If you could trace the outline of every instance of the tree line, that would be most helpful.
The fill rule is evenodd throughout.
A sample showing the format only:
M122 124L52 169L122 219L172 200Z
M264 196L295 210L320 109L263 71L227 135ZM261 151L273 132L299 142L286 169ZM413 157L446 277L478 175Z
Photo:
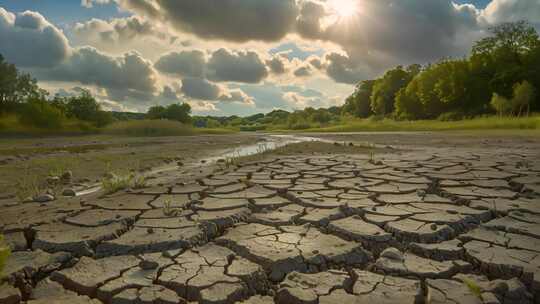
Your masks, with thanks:
M101 127L106 125L114 120L111 113L102 110L100 105L91 94L88 90L81 89L80 94L75 96L61 96L57 94L51 98L46 90L42 89L37 85L37 81L28 74L20 72L14 65L5 61L2 55L0 55L0 115L15 115L23 125L40 128L55 129L60 129L67 121L78 122L81 127Z
M540 88L540 40L537 32L528 22L521 21L512 23L505 23L490 29L490 35L476 42L468 58L458 59L443 59L437 63L424 66L412 65L407 67L399 66L388 71L380 78L362 81L356 85L355 90L346 100L342 110L344 114L362 118L373 116L380 117L389 117L401 120L429 119L454 120L486 114L525 116L531 112L540 110L540 97L535 88Z
M76 123L80 129L101 128L115 121L122 120L147 119L166 119L178 121L186 124L191 122L191 107L187 104L172 104L165 107L161 106L152 106L146 114L115 112L105 111L88 90L81 88L79 94L71 96L62 96L58 94L51 97L47 91L39 87L36 80L29 75L18 70L15 65L6 62L0 53L0 116L15 115L18 121L25 126L48 129L61 129L68 123Z

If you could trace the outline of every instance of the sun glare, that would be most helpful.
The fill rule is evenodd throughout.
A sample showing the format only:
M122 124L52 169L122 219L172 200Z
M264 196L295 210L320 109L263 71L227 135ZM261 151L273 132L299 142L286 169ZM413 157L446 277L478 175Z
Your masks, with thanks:
M330 4L332 8L336 13L339 17L346 18L351 17L358 13L358 0L330 0Z

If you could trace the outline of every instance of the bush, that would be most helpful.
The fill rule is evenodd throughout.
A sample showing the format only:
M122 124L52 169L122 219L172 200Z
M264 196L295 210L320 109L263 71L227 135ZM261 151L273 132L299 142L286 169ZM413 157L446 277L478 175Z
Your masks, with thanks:
M288 126L289 129L296 130L301 130L310 129L312 127L309 123L305 122L299 122L289 125Z
M62 127L62 123L65 118L59 109L51 105L46 101L38 99L31 99L24 106L22 110L19 114L19 118L20 122L26 125L32 126L40 128L53 129L58 129Z
M2 273L5 266L7 262L7 260L10 254L10 249L8 245L4 243L4 239L3 235L0 234L0 278L2 278Z
M510 101L511 100L509 100L503 96L498 95L497 93L493 93L493 95L490 103L491 107L495 110L500 117L501 117L512 111L512 105Z
M438 120L441 121L457 121L462 120L466 117L465 116L462 112L447 112L439 115Z
M266 130L268 128L264 125L242 125L244 126L240 126L240 131L249 132L253 132Z
M118 135L139 136L174 136L191 135L195 133L192 127L183 124L179 122L167 120L139 120L135 121L116 122L105 128L104 132L106 133Z
M180 104L172 104L166 107L160 106L154 106L149 109L146 115L147 119L166 119L176 121L183 123L187 123L191 122L191 116L190 118L191 109L190 105L186 103Z

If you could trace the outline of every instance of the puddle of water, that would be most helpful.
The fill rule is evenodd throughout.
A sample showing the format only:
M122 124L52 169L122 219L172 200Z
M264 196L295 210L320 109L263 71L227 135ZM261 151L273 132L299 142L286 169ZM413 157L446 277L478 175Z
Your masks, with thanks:
M201 166L201 163L210 164L218 162L218 160L223 159L247 156L254 155L274 150L276 149L290 144L315 141L320 142L335 142L328 140L315 137L292 135L264 135L260 141L254 144L242 146L232 149L228 149L218 152L216 156L213 156L196 160L185 164L181 167L184 170L190 169ZM180 170L176 163L169 164L153 168L152 170L144 173L146 176L150 176L176 170ZM77 192L77 196L89 194L99 191L102 187L98 184L94 184L87 189Z
M296 143L318 141L327 141L320 138L304 136L290 135L268 135L264 137L257 144L248 145L232 149L228 149L224 151L218 156L210 157L203 160L210 163L216 162L220 159L232 158L239 157L255 155L274 150L278 148L283 147L287 145Z

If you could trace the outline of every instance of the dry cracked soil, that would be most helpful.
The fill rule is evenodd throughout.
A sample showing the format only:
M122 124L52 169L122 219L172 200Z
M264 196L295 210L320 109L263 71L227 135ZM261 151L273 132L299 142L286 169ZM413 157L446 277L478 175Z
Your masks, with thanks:
M408 149L395 149L383 154L343 154L267 156L214 172L204 171L179 177L176 181L109 195L97 193L43 203L17 203L7 200L1 201L0 226L13 250L5 272L7 283L0 286L0 303L127 303L148 304L191 303L312 304L321 303L540 303L540 163L538 143L501 142L497 144L466 146L411 144Z

